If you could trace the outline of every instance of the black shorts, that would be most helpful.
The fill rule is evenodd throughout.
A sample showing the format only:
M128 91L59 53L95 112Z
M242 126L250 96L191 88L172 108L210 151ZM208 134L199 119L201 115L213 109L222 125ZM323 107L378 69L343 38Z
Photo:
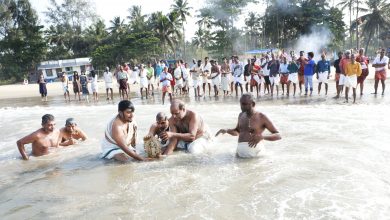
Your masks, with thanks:
M272 84L270 82L269 76L264 76L265 83L268 85Z

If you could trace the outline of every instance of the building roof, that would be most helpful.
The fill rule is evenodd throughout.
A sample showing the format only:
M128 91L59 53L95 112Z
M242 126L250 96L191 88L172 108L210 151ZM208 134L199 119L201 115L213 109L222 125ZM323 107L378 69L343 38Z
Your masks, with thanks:
M91 58L87 57L85 58L68 59L64 60L58 60L44 61L40 63L37 68L40 69L53 69L66 67L70 67L87 65L91 65Z

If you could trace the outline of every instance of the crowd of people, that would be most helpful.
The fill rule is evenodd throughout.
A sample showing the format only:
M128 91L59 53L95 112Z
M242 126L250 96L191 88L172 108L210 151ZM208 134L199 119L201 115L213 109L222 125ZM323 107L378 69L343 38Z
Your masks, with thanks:
M116 84L119 89L118 92L121 100L130 99L130 89L134 84L138 84L140 97L147 99L151 97L155 98L155 91L160 90L163 104L167 95L171 101L174 96L188 95L191 89L196 98L210 96L212 92L214 96L225 96L248 92L255 93L258 98L262 95L279 96L281 86L281 95L296 96L298 88L300 95L311 96L314 90L313 77L318 81L317 91L320 95L324 84L324 94L328 95L329 80L331 76L331 65L335 68L335 82L337 94L334 98L339 98L345 86L345 101L348 102L348 95L351 87L353 91L354 103L356 99L356 89L360 84L360 95L363 95L364 82L369 73L369 61L364 53L364 49L355 52L350 50L339 52L332 65L325 54L321 54L319 61L315 61L313 52L300 51L299 56L295 56L293 51L288 54L282 50L280 54L272 53L262 54L259 58L255 56L245 63L240 61L238 56L223 58L221 63L206 57L202 60L193 60L191 65L181 60L169 63L164 60L149 62L145 65L141 64L131 66L125 63L111 70L107 66L103 74L107 100L114 100L113 90ZM92 70L88 77L83 71L80 76L76 71L73 75L73 81L69 82L67 75L63 73L61 80L65 100L70 101L69 85L73 86L75 100L83 99L89 102L89 82L93 95L93 100L98 101L98 74ZM384 95L385 90L386 70L389 64L389 59L385 54L385 49L381 49L377 57L371 63L375 70L374 94L378 93L379 82L381 82L382 90L381 94ZM41 76L39 82L42 99L47 100L47 91L43 77Z

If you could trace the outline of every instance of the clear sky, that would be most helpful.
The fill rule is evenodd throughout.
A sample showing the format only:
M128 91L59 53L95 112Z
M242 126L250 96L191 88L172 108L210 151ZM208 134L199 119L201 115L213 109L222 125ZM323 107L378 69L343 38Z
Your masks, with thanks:
M109 24L110 26L109 21L118 16L125 18L129 15L128 10L131 6L136 5L141 5L143 14L150 14L157 11L161 11L165 14L170 11L170 8L173 3L173 0L90 0L94 6L96 10L97 15L104 19L108 28ZM187 22L186 29L186 40L190 40L193 36L197 28L196 22L197 18L195 17L198 13L198 9L203 7L207 0L188 0L189 6L192 7L191 13L192 17L189 17ZM49 6L49 0L30 0L32 6L38 13L41 23L45 25L45 20L43 12L46 11ZM249 4L243 11L243 15L251 11L263 14L265 7L260 4ZM236 25L238 27L244 26L244 17L246 16L241 16ZM341 0L332 0L329 4L337 4ZM59 3L63 0L55 0ZM348 18L348 16L344 16L344 19ZM347 21L344 22L348 23Z

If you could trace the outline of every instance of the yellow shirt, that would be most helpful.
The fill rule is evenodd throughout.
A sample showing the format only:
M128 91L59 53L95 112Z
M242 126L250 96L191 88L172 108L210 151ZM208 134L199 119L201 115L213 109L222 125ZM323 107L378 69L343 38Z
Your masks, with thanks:
M355 75L360 76L362 72L361 65L360 63L356 62L354 64L350 63L347 64L345 69L345 73L348 77L349 76Z

